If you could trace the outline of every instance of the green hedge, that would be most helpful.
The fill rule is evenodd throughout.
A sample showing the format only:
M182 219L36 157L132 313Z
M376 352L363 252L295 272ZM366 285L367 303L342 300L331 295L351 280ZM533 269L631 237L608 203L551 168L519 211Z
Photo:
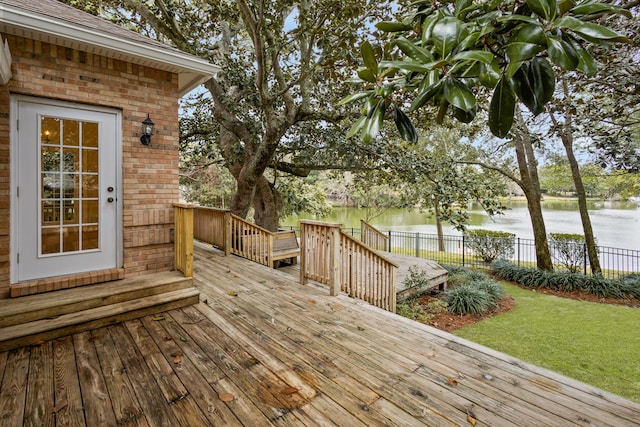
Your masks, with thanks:
M510 259L514 256L515 234L506 232L478 229L465 231L465 246L471 249L475 254L486 262L490 262L499 259Z
M640 275L634 274L626 276L618 280L606 279L599 275L590 276L578 273L545 271L535 268L518 266L503 260L495 260L491 266L492 272L501 279L515 282L525 287L547 289L562 291L582 291L603 298L616 298L620 299L631 298L640 298Z

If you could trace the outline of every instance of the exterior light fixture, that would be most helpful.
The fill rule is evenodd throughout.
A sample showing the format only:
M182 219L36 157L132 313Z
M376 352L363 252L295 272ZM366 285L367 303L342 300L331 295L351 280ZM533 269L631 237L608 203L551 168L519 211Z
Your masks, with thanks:
M146 120L142 121L142 135L140 136L140 140L143 145L149 145L151 141L151 137L154 133L154 124L150 118L148 113Z

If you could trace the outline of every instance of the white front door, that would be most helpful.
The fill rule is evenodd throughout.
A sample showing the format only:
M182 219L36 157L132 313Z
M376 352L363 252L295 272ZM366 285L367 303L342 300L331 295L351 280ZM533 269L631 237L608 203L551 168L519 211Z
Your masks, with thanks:
M120 112L24 97L16 97L12 102L13 175L13 196L12 277L13 282L113 268L117 266L119 255L119 196Z

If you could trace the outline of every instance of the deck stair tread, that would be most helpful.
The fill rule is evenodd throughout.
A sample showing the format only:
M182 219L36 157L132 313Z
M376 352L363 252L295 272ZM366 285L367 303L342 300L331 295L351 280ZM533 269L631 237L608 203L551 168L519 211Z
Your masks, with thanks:
M185 307L199 302L199 292L193 285L193 280L174 273L160 273L111 282L103 284L52 292L45 294L28 296L12 300L12 304L0 310L0 352L63 336L149 315L171 309Z

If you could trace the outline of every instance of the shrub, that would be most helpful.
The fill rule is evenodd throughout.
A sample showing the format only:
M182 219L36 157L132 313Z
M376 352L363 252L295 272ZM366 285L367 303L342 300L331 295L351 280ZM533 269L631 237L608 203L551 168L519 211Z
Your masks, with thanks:
M478 229L473 230L468 230L465 235L465 245L469 248L479 257L486 262L490 262L500 258L508 259L512 258L514 253L515 235L511 233Z
M637 299L640 299L640 274L634 274L636 273L624 276L620 279L621 285L621 290L626 294Z
M408 274L404 280L403 279L403 284L408 288L415 288L419 293L430 286L426 271L420 269L415 265L409 267Z
M489 302L492 307L497 307L497 302L503 298L505 293L502 287L498 282L492 280L486 279L476 283L476 287L481 290L487 293L488 298Z
M620 281L608 280L598 275L594 276L584 276L585 278L583 286L583 290L588 293L595 295L601 298L617 298L622 299L626 296L622 290Z
M549 233L549 244L552 256L555 263L563 266L573 273L579 272L581 267L584 266L586 251L584 236L579 234Z
M487 293L476 286L470 285L462 285L446 291L444 295L444 301L447 303L449 311L459 314L481 314L491 307L491 304Z
M397 314L410 319L415 320L422 322L426 322L432 318L432 316L425 312L422 307L417 301L418 300L412 299L414 300L409 300L404 303L397 304L396 309Z
M474 283L473 278L463 272L460 272L449 275L447 279L447 288L452 288L464 285L470 285Z

